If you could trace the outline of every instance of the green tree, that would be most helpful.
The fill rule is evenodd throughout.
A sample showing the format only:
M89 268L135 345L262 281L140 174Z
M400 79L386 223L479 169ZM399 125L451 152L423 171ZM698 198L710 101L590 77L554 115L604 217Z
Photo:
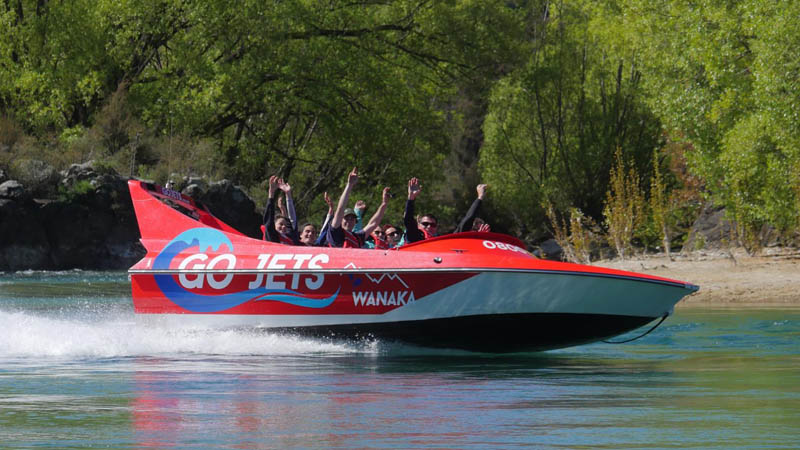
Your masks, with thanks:
M649 166L652 149L660 145L660 123L643 104L637 58L607 45L595 22L597 12L591 2L553 2L533 27L538 30L532 38L528 64L499 81L492 93L489 113L484 126L486 140L481 155L481 168L485 181L491 184L507 208L512 208L517 227L522 231L527 226L543 223L545 214L539 205L553 203L561 211L576 207L600 222L615 148L623 148L637 171L642 172Z
M105 48L108 37L108 31L93 2L84 0L64 2L50 2L19 0L0 3L0 26L4 31L0 35L0 110L17 117L27 130L38 134L88 122L92 113L114 89L109 87L108 57Z
M117 91L133 115L156 136L165 134L211 139L222 154L228 176L241 184L254 185L270 173L279 173L296 187L301 214L305 197L318 198L321 191L336 189L351 166L360 166L367 189L387 184L400 188L410 174L427 179L431 188L439 181L440 164L450 145L445 126L458 85L481 77L506 61L524 31L524 10L499 1L432 2L421 0L386 2L302 1L269 3L246 0L188 3L181 0L136 0L56 3L19 1L2 3L2 21L13 32L0 41L0 106L38 133L97 124L94 116ZM113 143L125 142L125 136L118 136Z
M693 150L688 156L692 170L702 178L710 198L717 204L725 206L729 216L737 222L748 247L754 251L757 236L766 224L784 231L797 226L796 218L797 190L791 188L800 184L794 170L800 160L798 136L798 96L800 28L796 20L800 11L798 2L747 0L736 2L709 0L688 3L675 0L644 1L625 0L613 3L621 10L614 27L622 31L627 44L642 53L644 85L649 93L650 104L666 123L674 138L691 142Z

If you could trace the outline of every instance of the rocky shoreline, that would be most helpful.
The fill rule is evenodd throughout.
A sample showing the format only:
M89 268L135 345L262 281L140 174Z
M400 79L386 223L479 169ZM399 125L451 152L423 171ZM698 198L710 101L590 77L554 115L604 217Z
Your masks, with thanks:
M125 270L144 256L145 251L139 240L139 234L132 203L127 186L127 179L107 170L96 170L92 162L84 164L76 164L61 173L57 181L61 194L54 199L38 199L19 181L0 178L0 271L85 269L90 270ZM261 218L254 203L243 191L226 180L206 185L199 180L194 180L185 189L208 206L211 211L221 219L249 235L258 236Z

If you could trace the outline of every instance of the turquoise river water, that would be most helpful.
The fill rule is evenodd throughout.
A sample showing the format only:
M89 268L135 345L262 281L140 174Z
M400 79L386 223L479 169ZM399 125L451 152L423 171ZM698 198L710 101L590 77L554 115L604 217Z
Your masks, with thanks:
M348 448L800 448L800 310L707 310L682 308L648 336L619 346L601 343L542 353L496 355L425 349L379 342L337 343L242 331L168 327L133 315L127 273L51 272L0 274L0 448Z

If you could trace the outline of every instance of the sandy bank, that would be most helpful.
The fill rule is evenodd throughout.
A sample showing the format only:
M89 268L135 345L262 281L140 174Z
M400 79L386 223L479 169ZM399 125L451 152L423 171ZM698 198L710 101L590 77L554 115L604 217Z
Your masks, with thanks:
M734 250L730 252L701 252L685 255L674 255L673 261L664 256L648 256L625 260L610 260L594 262L594 265L638 272L689 282L700 286L700 291L682 300L676 307L785 307L800 308L800 249L767 249L762 256L751 257L741 250Z

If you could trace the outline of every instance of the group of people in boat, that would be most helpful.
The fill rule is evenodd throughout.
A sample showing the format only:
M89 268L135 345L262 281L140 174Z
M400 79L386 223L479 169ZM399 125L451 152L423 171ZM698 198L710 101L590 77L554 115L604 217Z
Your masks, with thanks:
M408 182L408 191L403 218L404 232L394 225L381 223L392 197L389 186L383 189L381 204L366 224L363 226L363 215L367 205L362 201L357 201L354 208L348 208L351 193L358 180L358 172L356 167L349 173L347 182L335 208L326 191L324 198L328 206L328 213L324 223L319 231L313 223L306 223L298 228L290 184L275 175L269 178L268 199L262 227L265 240L288 245L307 246L328 246L332 247L389 249L430 238L438 235L438 219L432 214L425 214L415 217L415 200L423 188L419 179L411 178ZM454 232L471 231L489 231L489 225L476 216L486 195L487 185L479 184L476 189L478 196ZM282 192L285 203L278 196Z

